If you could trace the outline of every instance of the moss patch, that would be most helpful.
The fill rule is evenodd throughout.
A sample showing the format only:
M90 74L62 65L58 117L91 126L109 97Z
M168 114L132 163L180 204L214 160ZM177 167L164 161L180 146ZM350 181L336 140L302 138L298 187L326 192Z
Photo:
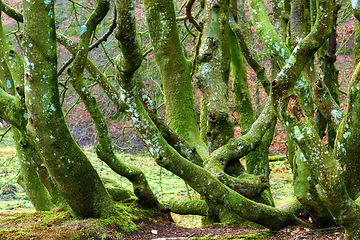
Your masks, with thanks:
M25 211L8 211L0 213L0 239L72 239L104 238L111 237L121 238L122 232L137 230L136 224L132 220L154 216L154 211L140 209L136 203L117 203L116 205L117 213L108 217L99 219L91 219L79 220L73 217L67 212L62 210L45 212Z
M215 236L211 236L195 238L191 238L191 239L196 240L255 240L268 239L273 236L274 236L274 234L269 232L262 232L260 233L253 234L238 236L225 236L219 237Z

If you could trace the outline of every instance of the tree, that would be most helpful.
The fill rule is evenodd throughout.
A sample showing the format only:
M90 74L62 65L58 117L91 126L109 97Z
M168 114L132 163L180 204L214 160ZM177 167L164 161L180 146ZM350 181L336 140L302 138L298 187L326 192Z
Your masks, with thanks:
M24 57L19 56L2 28L0 32L1 64L0 116L11 124L17 144L21 169L21 182L37 210L48 210L59 204L68 207L73 214L82 218L106 216L115 212L113 203L100 178L70 134L61 108L57 63L56 40L73 55L67 71L72 85L85 105L96 126L98 141L96 148L98 157L117 173L128 178L133 184L135 194L144 207L164 208L152 192L142 172L121 162L114 153L104 117L85 80L85 70L104 90L108 97L120 111L126 113L140 137L158 164L177 175L202 196L201 200L170 204L171 211L183 214L196 214L205 216L207 222L244 218L272 229L279 229L290 224L309 225L296 217L297 211L305 210L322 226L336 223L345 227L347 239L358 239L360 234L358 195L360 178L358 160L357 107L359 66L355 70L349 87L347 108L344 113L339 106L337 71L335 67L337 8L334 1L272 1L276 29L271 23L263 1L248 0L251 24L273 58L272 83L247 46L246 23L244 15L244 5L235 1L204 1L198 4L191 0L183 4L185 17L178 16L172 0L145 0L143 4L153 53L160 72L165 97L166 119L160 116L152 98L142 82L133 78L144 58L138 37L134 2L130 0L115 0L115 18L102 37L95 41L95 31L109 11L110 0L98 0L80 29L80 37L78 43L56 31L54 5L53 1L23 1L23 14L2 2L2 11L24 25L20 43L24 49ZM289 157L294 171L294 191L298 201L289 207L280 209L275 207L269 189L268 180L269 174L268 151L277 118L288 132ZM114 35L119 44L118 55L113 61L118 88L99 69L89 57L89 52L108 38L115 28ZM244 58L255 71L269 98L258 118L253 110L248 86ZM188 48L183 46L177 21L185 21L186 30L197 39L192 61L187 59ZM234 124L229 97L229 74L242 136L234 138ZM201 92L201 109L199 125L193 91L193 78L194 73L196 85ZM314 65L314 54L321 60L323 80L318 78ZM358 3L353 2L354 16L358 17ZM246 157L246 170L239 160ZM322 141L327 128L328 142ZM192 16L196 8L198 12L197 17Z

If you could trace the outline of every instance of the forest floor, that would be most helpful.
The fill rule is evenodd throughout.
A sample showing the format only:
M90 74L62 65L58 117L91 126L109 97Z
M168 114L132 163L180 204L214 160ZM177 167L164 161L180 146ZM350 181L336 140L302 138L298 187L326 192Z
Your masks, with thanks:
M343 232L342 228L320 229L310 229L298 227L289 227L273 232L254 224L244 223L215 225L210 227L201 227L201 216L183 216L175 214L168 215L151 213L151 217L147 219L148 214L139 215L139 210L134 210L135 202L124 203L124 210L129 213L123 215L138 216L134 219L130 219L136 224L136 230L126 221L121 219L115 222L102 219L95 219L77 220L65 211L37 212L33 209L29 200L22 189L16 184L17 170L14 147L0 146L0 198L0 218L0 239L34 239L117 239L129 240L146 239L194 239L215 239L219 240L226 239L343 239ZM198 197L194 191L186 188L184 182L173 174L162 169L148 156L124 154L118 154L127 163L132 164L143 169L154 192L162 203L170 199L182 200L190 198L194 199ZM281 206L294 199L291 182L292 176L288 161L271 162L272 171L270 178L272 193L277 206ZM101 177L105 177L126 187L130 187L130 183L113 173L101 162L97 159L95 153L90 150L86 150L87 155ZM5 140L12 144L9 135Z
M295 227L288 227L275 232L246 224L242 224L226 226L222 225L207 227L200 227L200 217L172 215L173 222L161 215L150 218L140 218L133 220L137 227L135 231L125 231L116 224L109 224L104 221L97 219L78 220L73 218L66 212L61 211L47 212L35 212L24 193L15 183L17 172L13 173L9 166L14 157L12 154L14 150L10 148L0 150L0 210L0 232L0 240L15 239L120 239L126 240L155 239L170 239L174 240L193 239L215 239L219 240L226 239L332 239L340 240L344 238L344 232L342 228L314 229ZM338 43L349 39L344 48L350 51L338 55L336 65L339 70L340 88L346 91L353 68L353 61L350 53L353 47L353 41L351 35L355 27L355 21L351 21L338 28ZM84 113L79 103L80 111L73 111L68 117L69 127L74 137L82 147L89 147L96 142L95 129L94 125ZM145 153L142 142L135 137L131 129L121 130L126 126L130 126L129 122L120 123L108 122L110 134L120 148L125 148L124 152L134 154ZM158 167L154 172L148 173L149 181L155 182L150 186L158 186L154 191L160 199L167 195L185 198L190 196L184 186L174 194L174 189L178 189L179 181L173 178L171 174L162 171ZM289 168L286 163L275 163L278 165L272 167L273 176L271 184L275 201L286 202L291 194L291 177ZM279 126L276 131L270 154L275 155L284 154L286 135L284 130ZM249 80L254 83L256 75L249 70ZM102 174L103 166L95 164L100 175ZM135 157L127 157L126 161L137 161ZM140 166L147 170L156 168L148 166ZM346 108L346 102L342 101L342 107ZM156 185L159 181L163 181L162 185ZM257 95L252 91L253 96ZM8 3L13 1L7 0Z
M271 231L254 227L238 225L226 226L196 227L189 228L180 226L161 217L149 219L138 219L134 221L137 226L137 230L128 232L124 231L116 224L106 224L100 220L96 219L78 220L74 219L66 212L52 212L44 213L25 210L27 211L14 210L16 211L2 211L0 214L0 239L25 239L29 240L46 239L116 239L128 240L153 239L186 240L184 239L200 240L217 239L215 240L242 239L306 239L343 239L343 231L341 228L321 229L311 229L295 227L291 227L285 228L279 231Z

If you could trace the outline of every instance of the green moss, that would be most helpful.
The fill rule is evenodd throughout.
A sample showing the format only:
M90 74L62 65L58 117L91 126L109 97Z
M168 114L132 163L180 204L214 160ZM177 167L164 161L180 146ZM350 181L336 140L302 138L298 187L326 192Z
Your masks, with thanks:
M45 220L50 221L54 221L60 219L67 219L71 218L71 216L69 212L60 210L56 210L54 211L45 211L40 213L40 217Z
M96 238L105 239L110 237L112 239L122 239L121 232L128 231L133 231L137 229L133 219L149 218L153 217L156 211L152 209L143 210L140 205L134 202L129 203L115 203L115 213L99 219L92 219L80 220L72 217L70 213L66 211L32 212L34 211L5 213L9 215L0 219L1 225L11 226L7 229L0 229L0 239L27 239L32 238L37 239L41 239L45 236L50 239L71 239L75 240L80 239L89 239ZM56 227L55 231L51 226ZM111 230L116 229L118 230L115 232Z
M137 230L137 227L133 221L134 219L143 218L148 218L154 216L155 211L153 210L155 209L143 209L139 207L136 203L132 203L126 204L119 203L115 205L115 209L116 209L115 213L106 217L100 218L100 220L99 221L107 227L111 226L115 226L119 227L124 231L132 231Z
M190 239L197 240L245 240L243 239L250 240L254 240L269 239L269 238L274 236L274 234L269 232L260 232L262 233L251 234L240 236L230 236L232 235L227 236L217 237L213 236L199 237L192 238Z

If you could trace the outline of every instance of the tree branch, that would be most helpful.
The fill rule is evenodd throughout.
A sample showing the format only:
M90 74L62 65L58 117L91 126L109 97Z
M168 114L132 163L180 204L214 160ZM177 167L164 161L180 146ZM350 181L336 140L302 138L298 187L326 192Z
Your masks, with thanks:
M126 104L123 103L117 90L104 74L97 68L92 60L88 57L85 66L85 68L89 73L102 88L108 97L115 105L119 111L123 112L126 108ZM65 47L71 54L75 55L77 51L78 45L78 44L73 41L65 36L61 34L57 34L57 41Z
M1 0L2 10L2 11L10 17L19 22L23 22L23 17L22 13L16 10L2 1Z
M196 29L200 32L202 32L202 28L193 17L191 12L193 4L194 4L195 0L188 0L187 4L186 5L186 14L187 18L189 21L189 22L193 24Z
M272 107L271 101L269 99L267 103L258 119L255 121L248 133L236 139L232 140L212 153L205 164L205 168L215 176L222 182L234 190L245 195L244 196L251 198L259 194L268 187L267 181L261 176L257 176L246 174L244 174L245 171L243 167L243 173L241 173L239 178L235 178L230 176L224 172L225 168L229 162L237 161L255 149L261 144L263 136L266 132L272 126L272 122L276 119ZM247 183L249 178L258 181L252 188L255 191L245 190L248 186L250 189L250 184Z
M270 21L266 12L266 8L264 2L260 0L251 0L249 3L250 17L257 32L260 38L277 62L282 69L285 66L289 59L293 61L291 57L290 59L291 53L285 44L276 32ZM294 88L295 93L302 96L299 100L301 107L307 117L313 117L313 105L311 97L311 92L309 84L306 82L305 78L301 76L297 82L297 80L300 75L299 73L295 81L296 85ZM301 70L304 68L302 66Z
M340 107L333 98L329 90L325 84L322 80L317 80L319 81L316 81L312 88L312 95L315 105L316 103L317 108L326 119L328 121L335 125L337 129L342 120L344 115Z
M247 45L243 36L243 33L233 17L230 17L230 26L236 37L238 41L241 50L245 58L248 63L256 73L258 79L264 88L266 93L269 94L270 90L270 84L269 79L265 71L265 68L258 63L252 55Z
M86 63L89 49L90 40L93 33L99 23L101 22L108 12L109 8L109 0L98 0L96 8L91 15L84 25L80 27L80 40L78 46L78 50L72 68L71 66L72 71L78 75L82 74Z

